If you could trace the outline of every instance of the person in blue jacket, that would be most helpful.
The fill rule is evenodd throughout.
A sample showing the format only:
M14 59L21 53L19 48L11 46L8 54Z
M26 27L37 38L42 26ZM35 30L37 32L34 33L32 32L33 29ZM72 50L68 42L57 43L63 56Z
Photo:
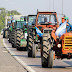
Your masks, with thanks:
M66 16L61 24L60 22L60 25L67 20L67 27L66 25L67 32L68 32L72 31L72 26L69 22L69 18L67 17Z
M63 18L66 20L67 20L67 27L66 25L67 32L68 32L72 31L72 26L69 22L69 18L67 17Z

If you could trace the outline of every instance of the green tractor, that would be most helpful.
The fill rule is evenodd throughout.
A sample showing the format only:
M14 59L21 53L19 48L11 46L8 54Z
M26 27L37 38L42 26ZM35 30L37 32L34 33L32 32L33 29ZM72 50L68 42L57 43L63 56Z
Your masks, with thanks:
M8 38L9 36L9 31L11 23L11 21L8 21L7 25L6 26L3 30L3 38Z
M16 20L15 24L14 25L14 31L12 37L12 47L16 48L14 47L16 47L17 50L26 50L26 46L27 42L26 44L26 39L24 34L27 32L27 28L25 28L25 24L24 20L20 19L21 20Z
M31 54L32 52L31 52L31 48L32 48L32 38L29 36L32 35L32 37L35 37L34 35L32 35L33 32L32 32L32 28L35 28L35 27L33 27L35 25L35 22L36 22L36 15L28 15L28 23L27 23L27 34L29 35L27 36L27 50L28 50L28 57L32 57L32 54ZM38 38L36 37L36 38ZM29 40L29 39L31 39ZM31 31L31 32L30 31ZM34 48L33 48L34 49Z
M9 36L8 35L9 38L9 43L12 43L12 35L14 30L14 26L15 20L11 20L11 23L9 25L9 32L8 30Z

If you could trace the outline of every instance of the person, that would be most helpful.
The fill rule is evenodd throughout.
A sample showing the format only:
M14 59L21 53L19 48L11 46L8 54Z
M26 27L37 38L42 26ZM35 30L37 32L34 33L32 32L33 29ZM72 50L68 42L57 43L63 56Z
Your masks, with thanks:
M65 17L62 17L62 23L61 21L60 25L65 22L65 18L64 20Z
M66 25L67 32L68 32L72 31L72 26L69 22L69 18L67 17L64 18L66 22L67 19L67 27Z
M67 22L66 26L67 32L68 32L72 31L72 26L69 22L69 18L67 17L62 17L62 23L60 23L60 25L66 21L67 19Z

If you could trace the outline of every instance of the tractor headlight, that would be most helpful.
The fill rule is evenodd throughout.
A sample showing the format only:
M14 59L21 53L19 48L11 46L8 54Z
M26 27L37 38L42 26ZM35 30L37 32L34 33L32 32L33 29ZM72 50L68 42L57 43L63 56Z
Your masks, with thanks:
M58 44L57 47L60 48L61 46L61 44Z

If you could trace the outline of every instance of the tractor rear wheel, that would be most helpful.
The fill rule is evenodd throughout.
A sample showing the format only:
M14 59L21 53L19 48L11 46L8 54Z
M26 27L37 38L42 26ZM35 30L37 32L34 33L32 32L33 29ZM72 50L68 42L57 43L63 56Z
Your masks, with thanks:
M12 41L13 35L14 30L12 30L10 36L10 41L12 45Z
M17 41L16 39L17 44L16 49L19 50L26 50L26 47L22 47L20 46L21 44L21 39L24 39L24 35L22 30L17 30Z
M36 56L36 45L33 41L32 53L32 57L35 58Z
M5 38L5 29L3 32L3 38Z
M33 41L32 36L29 36L28 41L28 57L32 57L32 43Z
M8 38L8 32L9 31L5 30L5 38Z
M11 30L9 33L9 43L11 43Z
M44 34L42 40L42 49L41 47L42 51L41 55L42 53L41 59L42 63L42 67L47 67L52 68L53 66L53 51L51 49L51 39L50 34Z
M11 39L12 35L12 32L10 30L9 37L9 43L13 42L12 41Z
M36 38L35 35L35 31L34 30L31 32L29 32L28 37L28 42L27 40L28 44L27 42L28 46L28 57L32 57L35 58L36 56L36 51L35 38Z
M16 45L16 30L14 30L12 40L12 47L14 47L15 49Z
M28 35L27 37L27 44L26 48L28 51L28 42L29 44L28 39Z
M14 49L14 44L13 40L14 34L14 30L13 28L12 35L12 46Z

